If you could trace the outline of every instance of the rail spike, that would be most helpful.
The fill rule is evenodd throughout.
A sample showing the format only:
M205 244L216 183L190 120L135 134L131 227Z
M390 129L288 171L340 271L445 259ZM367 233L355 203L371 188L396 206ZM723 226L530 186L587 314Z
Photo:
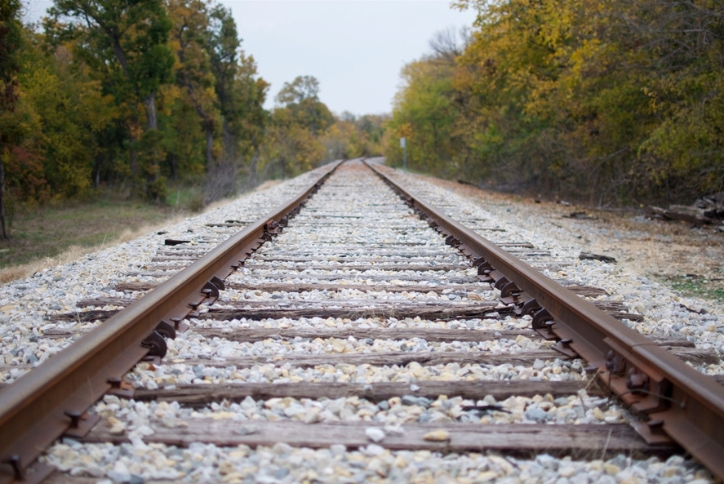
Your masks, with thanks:
M531 325L533 330L539 330L546 329L545 323L553 320L553 316L544 308L538 310L533 317Z
M173 325L164 320L162 320L156 327L155 331L165 338L170 339L175 339L177 334L175 329Z
M221 290L225 290L225 284L223 280L219 277L217 276L213 276L210 280L209 282L214 285L221 291Z
M219 298L220 294L219 288L213 282L209 281L203 287L201 291L206 297L217 299Z
M512 296L515 294L519 294L522 292L515 283L511 281L504 285L501 289L501 297L503 298L507 297Z
M166 355L168 348L164 338L155 330L145 338L141 344L144 347L149 349L147 356L162 358Z
M535 298L533 298L524 303L517 313L522 316L525 315L529 315L538 311L542 308Z

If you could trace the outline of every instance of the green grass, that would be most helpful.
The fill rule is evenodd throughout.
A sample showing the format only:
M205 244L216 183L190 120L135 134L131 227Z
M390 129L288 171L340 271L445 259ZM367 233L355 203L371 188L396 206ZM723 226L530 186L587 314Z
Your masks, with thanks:
M665 283L685 296L698 297L705 299L724 302L724 284L720 281L710 281L704 277L694 276L677 276L664 279Z
M112 243L126 232L137 230L143 226L159 224L173 215L173 208L156 206L137 201L117 200L105 198L89 202L79 202L36 208L16 207L10 231L11 240L0 241L0 268L14 266L57 255L72 246L93 247Z
M197 212L203 209L203 191L198 187L191 186L193 187L185 187L169 189L167 199L168 205L174 209L184 209L193 212Z

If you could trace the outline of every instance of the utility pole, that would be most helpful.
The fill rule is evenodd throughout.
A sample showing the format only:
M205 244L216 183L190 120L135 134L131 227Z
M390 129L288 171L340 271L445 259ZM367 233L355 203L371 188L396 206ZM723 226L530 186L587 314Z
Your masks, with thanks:
M403 149L403 165L404 171L407 171L407 156L406 143L406 139L407 138L404 137L400 138L400 145Z

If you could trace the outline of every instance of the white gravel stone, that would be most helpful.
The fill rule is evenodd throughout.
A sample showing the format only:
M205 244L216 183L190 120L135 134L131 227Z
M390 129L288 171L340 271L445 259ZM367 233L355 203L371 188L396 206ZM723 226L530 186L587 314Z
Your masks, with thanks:
M497 424L607 424L628 421L633 417L614 402L582 392L571 397L513 397L499 401L491 396L477 402L459 397L428 399L415 394L418 381L586 380L580 361L538 360L531 366L465 364L388 366L320 365L309 369L261 362L250 368L236 368L225 360L248 356L277 358L292 355L433 351L485 352L503 354L550 348L551 342L522 336L475 343L371 339L271 339L249 343L202 337L193 328L228 328L236 331L251 328L425 328L499 331L529 329L530 317L518 318L497 314L469 320L436 321L417 318L318 318L215 321L190 319L191 330L168 342L169 351L163 365L139 364L126 376L137 389L171 388L190 383L403 382L409 385L409 394L376 403L355 397L335 399L247 399L238 403L221 402L194 409L167 402L134 402L107 396L91 410L105 418L114 433L127 433L130 443L122 445L57 443L48 451L47 461L74 475L124 482L172 479L187 482L555 482L559 483L628 482L706 482L712 477L693 461L682 458L636 460L623 455L607 460L575 460L541 455L531 460L476 453L446 455L424 451L388 451L380 445L387 436L404 436L404 423L420 422ZM376 256L396 258L407 252L419 252L408 265L466 263L462 257L407 208L394 213L388 205L403 205L391 191L359 195L343 187L355 181L346 174L325 186L283 233L256 253L257 257L296 257L311 250L337 258L327 263L252 260L228 282L257 284L267 282L335 282L341 290L292 293L229 289L215 307L246 301L274 305L414 303L457 304L495 300L500 293L481 283L476 291L385 292L383 285L424 284L434 288L456 278L471 279L477 272L467 267L430 273L426 271L356 270L346 267L355 257ZM166 234L152 234L0 288L0 335L5 349L0 357L0 381L9 382L69 344L82 332L102 323L46 322L46 315L73 311L82 298L139 296L112 290L121 281L161 281L144 273L174 273L164 268L185 266L191 261L150 262L167 237L191 241L168 251L208 250L237 230L204 226L233 219L252 221L306 185L312 175L305 175L166 229ZM577 259L582 246L553 226L531 226L530 221L504 205L484 207L412 175L398 174L433 203L448 207L448 215L478 228L484 235L501 242L530 241L540 250L524 257L550 277L606 289L631 312L644 314L643 323L624 323L645 334L664 336L683 335L705 348L724 349L724 328L721 305L678 297L654 282L614 266ZM243 431L243 422L254 420L296 420L304 423L365 421L376 425L366 431L370 444L356 451L339 445L317 450L287 446L223 448L198 442L185 449L146 442L155 425L180 429L197 418L226 419ZM335 219L326 196L334 197L334 208L356 217L376 216L373 225L361 218ZM45 339L42 332L54 330L74 332L69 338ZM331 222L323 234L314 232L312 224L323 218ZM371 291L344 289L344 284L369 284ZM707 373L722 373L721 364L698 368ZM709 311L697 315L680 307L681 303ZM369 248L374 244L399 244L388 248ZM402 280L407 277L424 279L413 282ZM366 204L373 197L377 209ZM492 226L506 231L484 231Z
M312 480L319 482L456 482L568 482L572 483L625 482L684 482L698 484L711 481L711 476L704 470L675 461L672 465L656 458L637 460L621 455L608 460L574 461L569 458L557 459L543 454L532 460L477 453L444 455L428 451L389 451L375 444L356 450L345 451L336 446L326 449L297 449L281 444L253 449L243 445L231 449L204 444L194 444L188 449L154 444L143 450L127 444L111 448L102 444L82 445L67 443L56 445L47 460L66 472L74 468L77 475L95 476L102 473L118 482L127 482L133 475L145 480L175 479L184 482L279 482L288 483Z
M54 329L65 329L80 333L101 324L72 322L47 323L46 317L52 314L85 310L76 308L74 304L84 299L107 297L129 297L124 293L112 289L119 282L144 281L159 282L157 278L124 276L125 272L151 267L151 259L158 250L188 250L192 248L207 251L215 246L205 241L222 241L236 231L206 227L206 223L222 223L229 219L253 221L307 186L316 174L311 172L264 190L243 195L231 203L218 207L157 232L151 233L131 241L84 256L81 260L40 270L28 278L11 282L0 287L0 339L4 347L0 357L0 383L10 383L30 369L40 364L72 342L76 337L52 339L43 337L43 331ZM162 245L166 238L189 240L192 243L173 247Z
M542 269L543 274L555 279L566 279L579 284L603 288L611 294L613 300L621 302L633 313L644 315L644 322L622 321L625 325L645 335L666 337L683 336L703 349L715 349L719 355L724 355L724 305L714 301L676 295L671 289L645 276L633 273L615 264L607 264L597 261L578 259L579 252L587 250L585 242L559 226L550 223L530 224L530 215L522 208L508 203L491 203L481 207L479 200L471 200L426 181L424 177L398 172L394 175L433 205L442 202L456 209L444 210L448 216L464 223L471 218L495 221L494 226L505 230L505 232L494 232L496 242L529 241L539 248L547 249L557 258L567 261L570 265L561 269ZM699 371L709 374L724 374L724 363L696 367ZM698 314L681 306L703 310L706 314Z
M375 443L380 442L386 437L386 433L382 429L375 427L370 427L365 430L365 433L368 439Z

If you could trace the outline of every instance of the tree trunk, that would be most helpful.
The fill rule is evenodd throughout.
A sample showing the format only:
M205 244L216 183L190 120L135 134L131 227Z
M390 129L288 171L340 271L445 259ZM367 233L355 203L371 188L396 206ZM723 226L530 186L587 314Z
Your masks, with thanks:
M247 183L248 188L255 188L258 184L258 171L257 173L258 166L259 156L260 158L259 152L258 148L254 151L249 168L249 173Z
M6 229L5 204L5 196L4 173L4 161L2 160L2 156L4 153L4 147L0 143L0 227L1 231L0 236L4 239L8 239L9 235Z
M146 100L147 114L147 126L148 130L157 130L157 121L155 101L155 93L151 92Z
M97 156L95 162L94 171L94 175L93 179L94 183L94 189L98 189L100 181L101 160L100 156Z
M223 125L222 123L223 136L224 152L228 159L235 159L235 150L233 144L234 141L232 133L226 117L223 117Z
M213 155L213 123L209 122L205 122L204 125L206 141L206 160L207 170L210 171L212 170L214 162Z
M132 175L134 179L139 176L138 155L137 146L138 140L135 133L135 129L138 125L138 117L134 112L131 116L131 123L128 128L129 146L129 164Z
M196 110L202 120L202 124L205 134L206 143L205 158L207 172L211 171L214 165L213 152L214 130L215 124L213 119L194 98L192 89L187 84L187 90Z
M131 172L134 177L136 177L139 175L138 162L138 153L135 146L136 140L131 134L131 146L129 150L130 166Z
M176 180L178 175L177 172L177 165L176 156L173 152L169 156L169 166L171 174L171 178L172 180Z

